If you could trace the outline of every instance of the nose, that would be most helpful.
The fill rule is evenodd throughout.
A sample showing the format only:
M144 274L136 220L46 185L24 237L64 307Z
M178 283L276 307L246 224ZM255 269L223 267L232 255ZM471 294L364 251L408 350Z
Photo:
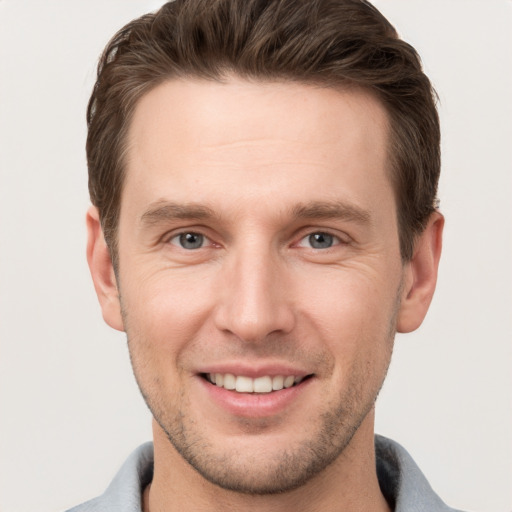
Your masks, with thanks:
M293 329L295 322L292 293L287 280L286 264L280 260L279 256L273 255L271 250L261 251L248 249L233 256L226 262L220 277L218 300L214 315L214 320L217 328L225 332L229 332L241 340L250 343L257 343L263 341L271 334L287 334Z

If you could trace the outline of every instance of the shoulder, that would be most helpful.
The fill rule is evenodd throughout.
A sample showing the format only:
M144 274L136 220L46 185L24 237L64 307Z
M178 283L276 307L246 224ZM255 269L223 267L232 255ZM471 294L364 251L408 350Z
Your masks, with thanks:
M67 511L68 512L141 512L141 498L144 488L151 482L153 474L153 443L146 443L137 448L127 459L107 489L102 495L90 500Z
M407 512L411 511L420 512L462 512L448 507L434 491L427 480L406 449L396 442L378 435L375 438L375 447L377 463L377 470L379 482L382 491L390 503L394 504L395 512Z

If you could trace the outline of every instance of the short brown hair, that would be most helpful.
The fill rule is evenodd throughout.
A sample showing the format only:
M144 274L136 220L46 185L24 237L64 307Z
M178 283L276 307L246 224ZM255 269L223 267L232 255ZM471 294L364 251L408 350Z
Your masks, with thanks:
M218 80L230 73L243 77L267 80L286 80L337 87L355 85L373 93L385 105L390 122L389 164L396 198L401 254L404 261L412 258L415 238L421 232L434 209L440 168L440 135L435 92L423 71L419 57L414 49L399 38L394 28L378 10L365 0L174 0L163 5L157 12L140 17L122 28L108 44L100 60L97 79L87 110L88 133L87 146L90 196L99 213L106 240L115 265L117 261L116 233L122 192L127 133L134 107L142 95L164 81L176 77L195 77Z

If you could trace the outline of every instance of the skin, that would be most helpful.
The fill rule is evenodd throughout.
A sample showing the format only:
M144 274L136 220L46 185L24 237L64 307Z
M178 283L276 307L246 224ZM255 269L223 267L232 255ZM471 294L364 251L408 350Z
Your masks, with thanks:
M153 482L144 494L144 510L323 510L390 510L377 484L373 443L374 403L389 365L395 332L416 330L424 318L434 291L441 246L442 216L435 212L417 242L413 259L405 264L400 258L395 199L387 168L388 123L386 111L376 99L361 90L336 90L291 83L248 82L233 76L224 81L176 80L161 84L138 101L130 129L126 179L122 196L119 229L119 267L115 275L94 207L88 212L88 260L106 323L127 333L131 358L138 384L154 416L155 470ZM252 370L258 375L285 369L308 377L282 405L263 410L256 394L247 398L242 407L225 407L201 374L214 368L228 368L241 376ZM183 248L181 234L195 233L196 249ZM313 234L324 236L324 245L314 245Z

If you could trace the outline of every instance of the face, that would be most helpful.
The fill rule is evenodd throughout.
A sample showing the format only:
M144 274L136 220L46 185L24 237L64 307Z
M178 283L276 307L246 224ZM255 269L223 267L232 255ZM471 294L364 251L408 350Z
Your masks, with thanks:
M329 89L289 83L248 82L233 77L224 83L196 80L170 81L149 92L137 105L130 129L126 179L120 214L118 284L122 309L122 327L126 330L133 367L140 388L160 428L177 452L208 480L224 488L253 493L270 493L298 487L333 463L372 420L373 405L388 368L403 288L404 268L400 259L395 200L387 170L387 115L378 101L362 91ZM107 321L116 326L115 313L106 313Z

